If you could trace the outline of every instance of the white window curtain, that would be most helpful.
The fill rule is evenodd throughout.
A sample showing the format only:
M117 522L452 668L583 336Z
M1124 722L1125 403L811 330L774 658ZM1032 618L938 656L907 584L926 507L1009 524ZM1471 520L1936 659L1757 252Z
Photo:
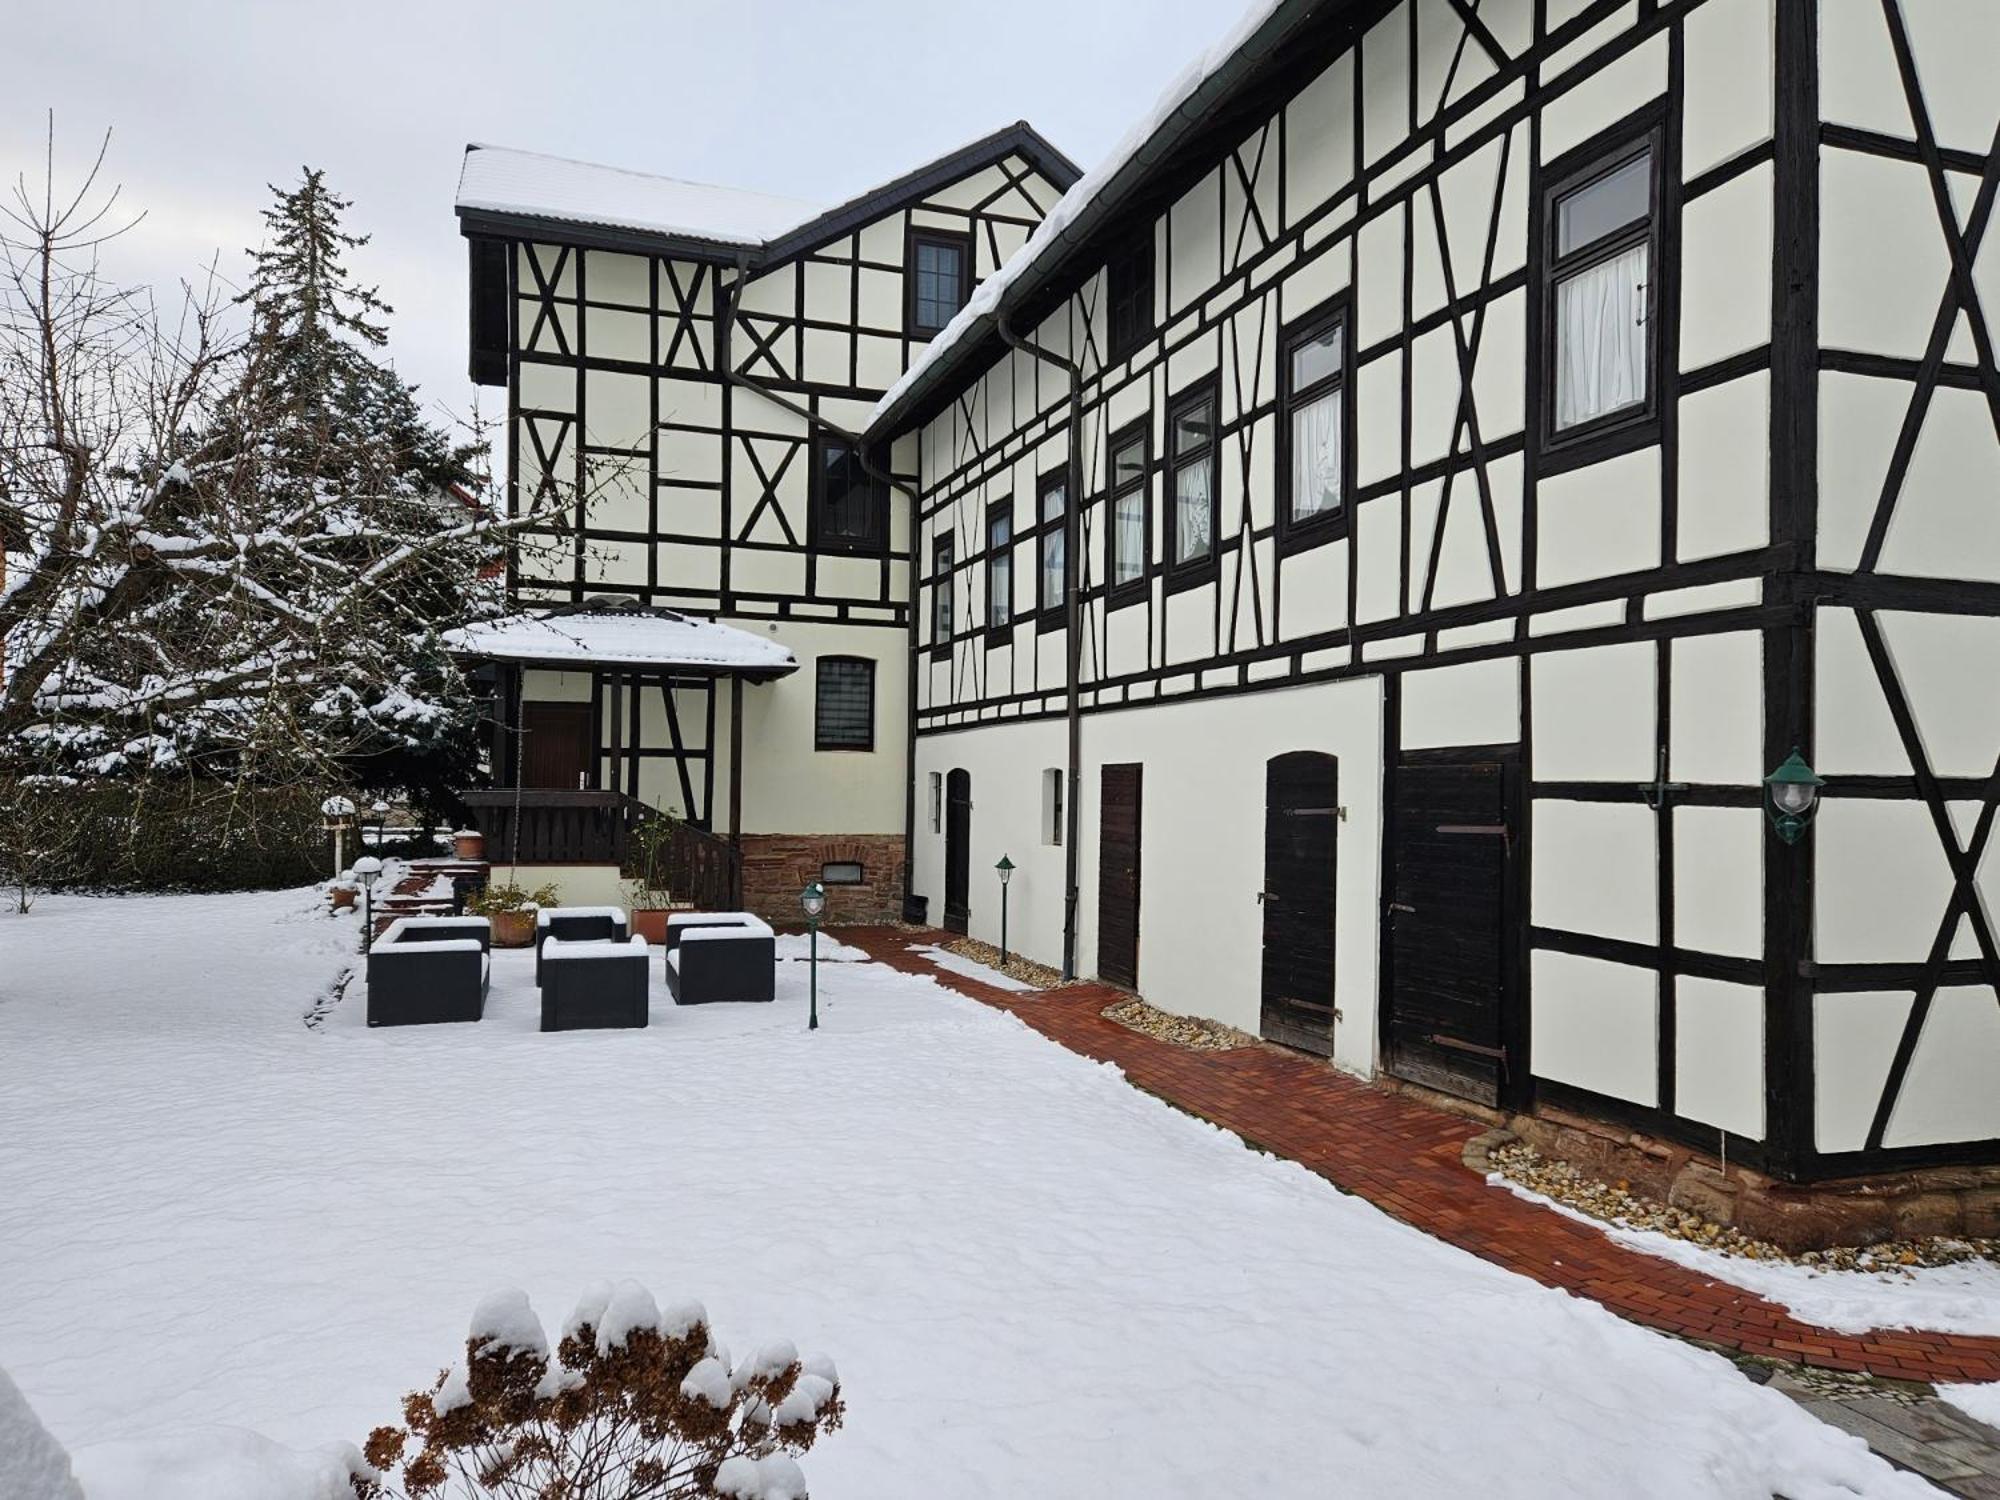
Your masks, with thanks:
M1143 492L1135 492L1119 497L1116 502L1114 549L1114 583L1130 582L1142 576L1146 551L1145 524L1145 502Z
M1341 393L1336 389L1297 409L1293 414L1290 500L1292 520L1305 520L1337 509L1341 502L1342 462Z
M1649 250L1644 242L1600 264L1562 280L1557 286L1557 318L1556 425L1561 430L1642 402L1646 396L1646 306Z
M1211 518L1212 458L1205 458L1185 465L1175 471L1176 507L1176 561L1186 561L1207 556L1211 550Z
M992 559L989 575L992 593L989 602L989 623L994 626L1006 625L1012 620L1012 560L1010 539L1004 535L996 539L995 546L1010 549L1000 552Z
M1056 608L1064 599L1065 567L1064 553L1065 539L1064 532L1059 527L1045 534L1043 542L1041 603L1044 608Z

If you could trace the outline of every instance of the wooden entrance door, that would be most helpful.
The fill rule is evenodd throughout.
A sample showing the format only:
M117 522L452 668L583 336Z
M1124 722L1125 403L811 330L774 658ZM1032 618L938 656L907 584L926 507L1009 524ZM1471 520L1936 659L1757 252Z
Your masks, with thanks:
M947 776L946 783L944 927L949 931L966 934L969 922L969 880L971 795L969 771L954 768Z
M1137 985L1141 852L1142 764L1107 764L1101 768L1101 793L1097 943L1099 976L1108 981L1135 989Z
M1406 757L1396 769L1390 832L1394 872L1389 910L1389 993L1385 1050L1389 1069L1400 1077L1489 1105L1511 1102L1520 1078L1510 1075L1511 1020L1516 987L1510 974L1517 955L1515 928L1515 763L1511 757L1478 758L1476 751Z
M1267 764L1263 931L1261 1033L1266 1039L1328 1057L1334 1046L1334 944L1336 845L1338 818L1338 760L1330 754L1301 750L1274 757Z
M521 785L529 787L575 789L588 785L588 772L595 744L591 705L579 702L528 702L521 703L522 765Z

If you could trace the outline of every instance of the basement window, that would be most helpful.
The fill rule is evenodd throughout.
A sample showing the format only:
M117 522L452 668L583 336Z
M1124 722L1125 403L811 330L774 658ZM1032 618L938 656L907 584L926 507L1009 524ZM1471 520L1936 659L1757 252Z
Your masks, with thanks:
M865 883L865 872L863 863L852 861L823 862L820 879L822 886L857 886Z

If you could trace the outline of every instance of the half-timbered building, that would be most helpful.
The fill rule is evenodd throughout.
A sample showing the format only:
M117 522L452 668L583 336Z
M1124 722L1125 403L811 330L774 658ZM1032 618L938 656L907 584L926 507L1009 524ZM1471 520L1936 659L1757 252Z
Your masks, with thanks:
M1386 1077L1516 1114L1593 1122L1793 1182L2000 1162L2000 963L1986 903L2000 775L2000 235L1988 234L2000 181L2000 6L1961 0L1273 0L1187 75L1125 148L1087 175L876 407L869 442L916 479L911 534L911 885L950 927L998 939L1005 855L1010 942L1026 954ZM1992 1175L1962 1170L1925 1200L1950 1223L1992 1223ZM1816 806L1765 782L1794 756L1824 779Z
M510 504L561 507L512 567L509 588L524 617L464 639L467 654L490 665L497 693L494 790L470 799L495 836L488 852L531 884L554 876L569 900L617 900L618 860L635 812L665 808L695 844L680 865L729 873L698 891L772 910L792 909L806 881L825 881L838 917L896 916L904 893L910 516L906 494L863 458L856 440L872 406L985 278L1014 253L1078 174L1027 125L1013 125L832 208L496 147L467 148L456 206L470 256L472 377L506 389Z

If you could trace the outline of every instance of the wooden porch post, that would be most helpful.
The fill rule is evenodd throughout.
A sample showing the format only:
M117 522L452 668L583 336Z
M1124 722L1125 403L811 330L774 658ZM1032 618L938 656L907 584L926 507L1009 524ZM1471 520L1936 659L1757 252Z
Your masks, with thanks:
M624 674L614 672L611 676L611 721L609 738L611 789L614 793L625 792L624 777L625 766L624 745Z
M742 677L732 674L730 706L730 751L729 796L730 838L738 853L732 885L732 903L741 910L742 900L741 852L742 846L743 701Z

